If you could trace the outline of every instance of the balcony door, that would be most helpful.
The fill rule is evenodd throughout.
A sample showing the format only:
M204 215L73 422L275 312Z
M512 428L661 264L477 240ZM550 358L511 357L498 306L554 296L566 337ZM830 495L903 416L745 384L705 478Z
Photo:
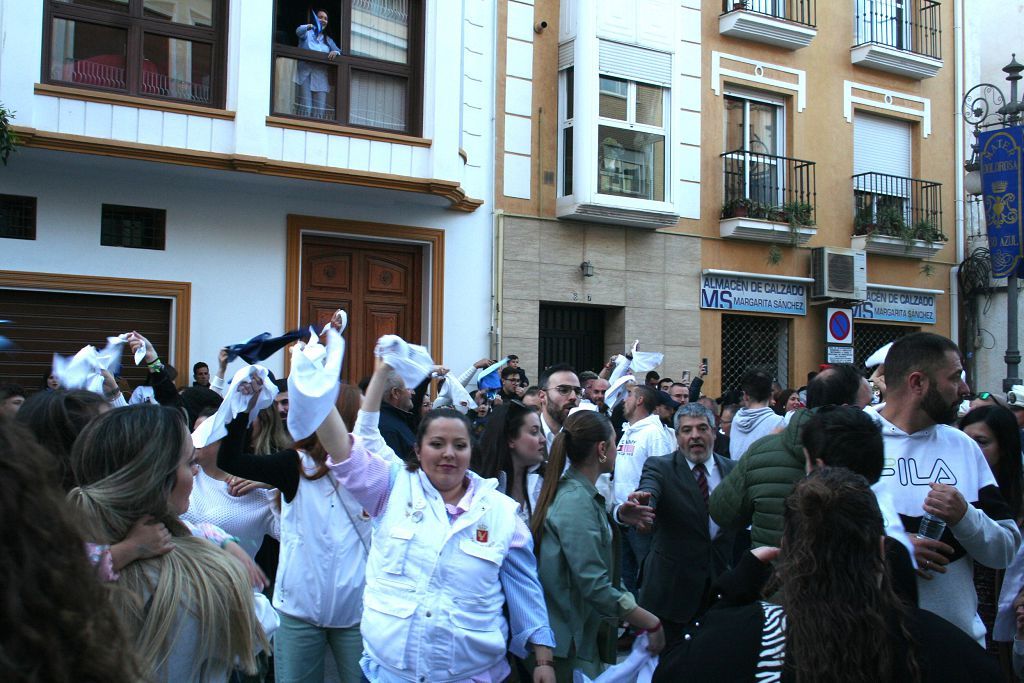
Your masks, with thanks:
M912 167L912 128L910 123L896 119L857 112L854 118L854 162L855 194L857 217L866 223L891 222L897 217L907 224L912 222L912 193L911 189Z
M778 158L784 155L784 138L782 132L784 117L784 107L781 101L759 96L734 94L725 96L725 135L726 149L725 196L730 199L747 198L756 203L771 207L783 204L782 188L785 184L785 167Z
M858 44L876 43L902 50L912 50L911 9L911 0L858 0L857 27Z

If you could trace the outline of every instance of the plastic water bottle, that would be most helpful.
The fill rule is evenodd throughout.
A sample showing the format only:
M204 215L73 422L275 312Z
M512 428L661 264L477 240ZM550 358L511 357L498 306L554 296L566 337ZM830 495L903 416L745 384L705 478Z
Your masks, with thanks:
M922 518L917 535L920 538L926 538L934 540L939 540L946 528L946 522L940 518L936 516L926 512Z

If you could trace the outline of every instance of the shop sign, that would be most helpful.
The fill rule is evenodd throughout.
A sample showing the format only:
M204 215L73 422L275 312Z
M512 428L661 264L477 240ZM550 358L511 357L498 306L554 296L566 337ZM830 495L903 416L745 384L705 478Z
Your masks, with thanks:
M884 287L868 285L866 301L854 305L854 319L894 322L903 322L934 325L936 321L936 304L937 294L924 291L909 291L901 289L888 289Z
M706 273L701 276L700 308L732 311L770 313L794 315L806 315L806 303L807 285L801 282L787 281L730 275L722 275Z

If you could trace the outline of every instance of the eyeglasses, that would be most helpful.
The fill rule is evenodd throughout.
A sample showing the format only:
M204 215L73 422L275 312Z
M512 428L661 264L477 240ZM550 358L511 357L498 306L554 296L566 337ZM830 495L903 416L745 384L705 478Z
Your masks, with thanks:
M573 393L577 396L581 396L583 391L582 387L578 386L570 385L559 385L553 388L560 394L564 396Z

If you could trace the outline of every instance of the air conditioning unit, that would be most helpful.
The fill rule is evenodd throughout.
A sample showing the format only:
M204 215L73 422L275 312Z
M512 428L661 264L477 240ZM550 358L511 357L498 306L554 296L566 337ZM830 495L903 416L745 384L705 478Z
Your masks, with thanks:
M867 299L867 283L866 252L861 250L827 247L812 248L811 275L814 281L811 288L811 299L833 299L857 301Z

